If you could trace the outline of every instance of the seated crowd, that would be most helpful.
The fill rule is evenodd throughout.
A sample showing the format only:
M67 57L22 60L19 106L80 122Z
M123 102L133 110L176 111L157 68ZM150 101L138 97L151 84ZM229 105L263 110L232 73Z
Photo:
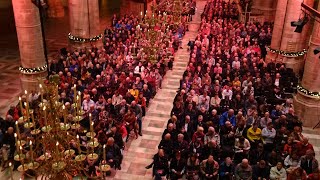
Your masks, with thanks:
M89 129L89 114L91 114L94 125L94 131L100 144L100 159L96 161L85 161L86 173L92 176L97 175L97 168L102 156L102 146L106 144L106 159L108 164L117 169L121 169L121 163L126 142L132 137L138 138L138 135L142 136L142 121L149 103L156 93L161 87L161 81L167 70L172 68L172 64L173 58L166 60L167 52L172 56L179 47L181 39L184 33L184 22L177 27L163 28L163 24L159 23L154 27L160 32L167 35L168 41L158 38L158 43L165 54L159 54L158 63L153 64L145 60L146 56L142 51L137 36L136 27L141 21L138 16L130 15L126 15L121 18L114 15L112 21L112 27L106 29L103 39L104 45L101 49L94 45L90 48L69 52L64 48L60 50L59 58L52 61L49 67L50 74L59 81L58 89L59 101L65 105L69 120L72 120L75 110L72 105L74 100L75 92L81 92L81 108L85 112L83 119L80 123L81 127L77 130L73 130L73 133L80 136L81 148L82 152L86 152L88 139L85 134ZM41 101L40 96L37 92L33 91L27 96L22 96L23 109L18 106L11 106L8 111L5 119L1 119L0 144L2 149L3 159L3 168L7 167L9 162L13 162L16 168L19 162L12 160L16 150L15 146L14 133L16 131L15 124L25 111L25 103L29 101L31 109L36 109ZM23 124L19 124L19 130L23 138L30 139L34 138L30 135L30 130L24 128ZM77 155L79 154L77 146L75 142L70 142ZM139 31L147 32L149 27L144 25ZM35 127L41 127L44 125L39 123ZM169 16L166 23L170 24L170 18ZM146 38L143 33L140 38ZM47 98L46 94L43 94L45 100ZM60 121L63 122L63 116ZM130 135L133 130L134 134Z
M204 10L198 36L195 41L189 42L190 48L190 62L181 81L180 89L174 99L171 117L168 121L167 128L163 131L162 139L158 147L158 153L154 155L153 162L145 168L153 168L153 176L157 179L164 177L172 179L178 179L182 178L212 180L216 179L225 180L235 179L240 180L288 180L320 179L319 169L313 146L302 133L302 123L295 114L290 95L294 90L291 85L297 83L291 69L286 68L281 60L277 61L273 60L267 63L265 59L266 51L264 47L270 43L272 26L268 23L262 24L249 22L244 24L229 16L235 4L221 0L209 0Z

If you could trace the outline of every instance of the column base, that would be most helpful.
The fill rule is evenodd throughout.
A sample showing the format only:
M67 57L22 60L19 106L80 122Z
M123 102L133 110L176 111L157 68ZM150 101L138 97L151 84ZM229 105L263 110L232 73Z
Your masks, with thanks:
M267 63L271 62L271 58L272 59L276 60L278 55L274 53L272 53L269 51L268 50L265 61Z
M103 48L103 45L102 40L98 40L100 41L92 42L85 42L81 43L77 42L70 42L69 44L69 48L73 50L77 49L78 50L87 48L85 49L92 49L90 48L94 45L96 45L96 46L99 50L102 46Z
M309 97L299 92L294 96L294 105L295 113L303 123L303 126L312 128L315 126L316 126L320 119L320 100L319 98L315 98Z
M286 65L287 68L291 68L295 74L300 74L302 71L303 70L305 61L304 62L303 56L301 57L296 58L284 57L284 61Z
M25 74L21 73L20 78L21 83L21 87L23 91L26 90L29 92L32 92L30 91L35 90L37 92L39 88L39 79L45 80L47 76L47 71L43 71L43 72L32 74Z

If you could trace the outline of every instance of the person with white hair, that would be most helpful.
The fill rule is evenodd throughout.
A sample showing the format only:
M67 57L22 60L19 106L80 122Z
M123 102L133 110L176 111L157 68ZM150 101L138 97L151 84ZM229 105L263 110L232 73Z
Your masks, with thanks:
M253 174L252 168L249 164L249 163L248 159L243 159L242 162L237 165L235 169L235 180L248 180L252 179L252 172Z
M208 130L209 131L205 134L204 139L204 144L206 144L213 140L215 140L215 141L219 147L220 145L220 135L217 133L216 132L214 127L209 127Z
M91 105L95 106L95 104L93 100L91 100L90 95L86 95L84 98L84 99L82 103L82 110L84 110L86 112L90 110L90 106L93 106Z

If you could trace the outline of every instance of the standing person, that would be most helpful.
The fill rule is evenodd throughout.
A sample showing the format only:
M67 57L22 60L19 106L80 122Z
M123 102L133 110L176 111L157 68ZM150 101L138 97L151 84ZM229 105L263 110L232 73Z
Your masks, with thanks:
M138 103L136 101L132 101L131 104L131 106L130 106L135 114L137 121L139 127L138 132L139 135L142 136L142 120L143 112L140 104L136 104Z
M137 139L138 137L137 126L136 122L137 124L137 118L136 120L135 114L131 108L129 108L127 113L125 114L123 118L123 122L126 124L127 134L126 142L128 142L128 140L130 136L131 130L134 130L134 132L136 136Z

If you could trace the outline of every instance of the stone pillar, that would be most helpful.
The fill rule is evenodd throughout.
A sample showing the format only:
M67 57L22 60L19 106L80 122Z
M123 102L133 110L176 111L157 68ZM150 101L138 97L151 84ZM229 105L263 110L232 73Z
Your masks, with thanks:
M254 0L253 3L252 7L252 11L251 11L254 16L254 14L258 15L262 15L264 19L264 23L265 21L269 22L273 22L275 20L275 16L277 1L275 0Z
M44 51L39 12L38 8L29 0L12 0L17 34L18 41L22 68L38 68L46 66ZM38 88L38 78L45 78L47 75L46 67L43 71L30 73L21 73L21 84L23 90L34 90Z
M70 31L73 36L83 38L92 38L98 35L102 34L103 30L101 30L99 16L99 7L98 0L69 0L69 15ZM100 40L93 43L87 42L83 43L79 42L74 42L70 41L70 45L75 48L78 48L91 47L91 44L95 44L100 47L102 46L102 40Z
M294 32L294 31L296 27L292 27L291 24L292 21L297 21L298 19L303 17L301 9L301 4L304 0L289 0L285 22L285 26L284 26L280 49L287 52L296 52L301 51L306 48L307 48L307 45L303 42L300 40L304 39L304 40L308 39L307 36L310 37L307 33L309 28L310 22L305 25L302 32L298 33ZM300 56L298 57L283 57L285 64L286 62L286 67L291 68L292 68L294 72L298 74L303 69L305 56ZM304 2L308 4L312 6L313 2L313 0L309 0ZM303 46L299 45L301 44L305 45Z
M272 34L272 38L270 47L273 49L280 49L281 41L283 26L285 22L286 8L287 8L288 0L278 0L277 4L275 17L274 26ZM270 52L267 53L266 61L268 62L272 59L276 59L277 55Z
M62 2L62 0L49 0L48 2L47 0L48 6L48 16L52 18L59 18L64 17L64 8Z
M320 92L320 73L319 75L320 63L319 54L315 55L314 53L314 49L320 46L320 23L317 21L314 22L313 30L305 64L304 69L303 80L302 78L301 86L311 92ZM309 127L314 127L318 123L320 114L320 97L314 97L306 94L300 91L299 90L297 94L294 98L294 105L296 113L303 122L304 126ZM318 6L318 11L320 11L320 3Z
M301 4L304 0L282 0L278 1L278 5L276 14L275 25L272 38L271 47L273 49L281 50L287 52L296 52L301 51L305 48L307 48L307 43L301 43L301 40L306 40L309 36L308 30L310 25L308 22L304 27L302 33L298 33L294 32L296 27L292 27L291 24L292 21L298 21L299 18L302 18ZM303 68L304 60L304 56L296 57L285 57L268 52L268 61L270 58L279 60L281 57L285 63L287 68L292 68L295 73L299 73ZM305 2L312 6L314 0L309 0ZM287 4L282 4L285 3Z

